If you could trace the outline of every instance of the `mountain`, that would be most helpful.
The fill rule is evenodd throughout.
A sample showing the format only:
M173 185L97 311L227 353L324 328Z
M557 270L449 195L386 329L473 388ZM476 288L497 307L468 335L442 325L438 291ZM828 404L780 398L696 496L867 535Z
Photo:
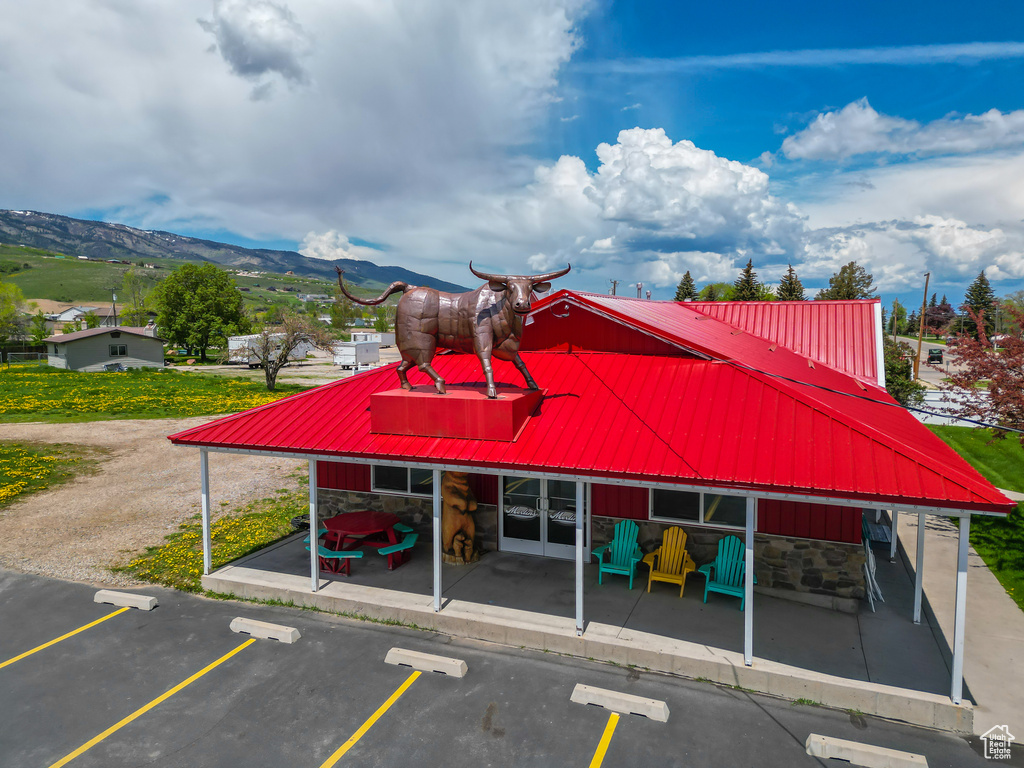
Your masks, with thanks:
M166 258L193 261L209 261L219 265L247 270L283 273L291 271L298 275L336 280L335 265L344 270L346 280L360 286L375 288L397 281L449 291L464 291L464 287L395 266L380 266L368 261L341 259L332 261L310 258L293 251L253 249L160 231L141 230L119 224L76 219L58 215L31 211L0 210L0 242L55 251L71 256L85 256L96 259L125 259Z

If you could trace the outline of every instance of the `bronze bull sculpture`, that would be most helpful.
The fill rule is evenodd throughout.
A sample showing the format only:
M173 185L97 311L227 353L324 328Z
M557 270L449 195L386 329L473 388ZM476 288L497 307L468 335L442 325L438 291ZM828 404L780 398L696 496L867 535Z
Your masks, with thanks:
M528 276L493 275L476 271L470 262L471 272L488 283L473 291L457 294L443 292L430 288L413 286L401 281L393 282L377 299L363 300L351 295L345 288L342 269L337 268L341 292L352 301L362 305L378 305L395 293L403 293L398 303L395 324L396 340L402 359L397 369L402 388L412 390L406 372L414 365L432 378L439 394L445 394L445 382L430 364L438 347L477 355L487 382L487 397L497 398L491 362L492 356L512 362L523 376L529 389L539 389L518 353L524 321L531 308L533 291L549 291L550 281L568 273L572 267L544 274Z

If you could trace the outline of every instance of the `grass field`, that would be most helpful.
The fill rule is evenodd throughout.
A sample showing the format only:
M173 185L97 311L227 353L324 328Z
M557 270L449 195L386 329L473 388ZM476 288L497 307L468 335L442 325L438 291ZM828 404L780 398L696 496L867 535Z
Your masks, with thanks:
M1006 520L979 516L972 517L970 543L1020 607L1024 611L1024 501ZM997 487L1024 493L1024 449L1013 437L988 444L991 438L988 432L964 427L932 426L932 430Z
M21 497L67 481L81 472L90 470L95 462L93 458L95 451L68 444L38 444L11 442L0 442L0 510Z
M141 418L176 418L237 412L276 400L307 388L293 385L280 385L275 392L267 392L264 382L166 370L132 370L126 373L87 373L67 371L46 366L19 365L0 370L0 422L73 422Z
M214 569L277 541L294 532L289 520L308 509L308 496L305 490L290 491L281 490L278 497L252 503L214 522L211 528L212 564ZM197 514L196 519L182 525L178 531L166 537L167 543L147 549L145 553L123 566L111 570L129 574L140 580L159 584L189 592L200 592L203 561L201 520Z

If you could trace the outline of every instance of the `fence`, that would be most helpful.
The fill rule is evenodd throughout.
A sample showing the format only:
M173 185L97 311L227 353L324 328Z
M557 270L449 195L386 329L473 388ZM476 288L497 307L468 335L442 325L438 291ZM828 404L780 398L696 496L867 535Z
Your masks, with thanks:
M44 352L8 352L4 355L8 367L13 364L34 364L38 365L47 363L47 354Z

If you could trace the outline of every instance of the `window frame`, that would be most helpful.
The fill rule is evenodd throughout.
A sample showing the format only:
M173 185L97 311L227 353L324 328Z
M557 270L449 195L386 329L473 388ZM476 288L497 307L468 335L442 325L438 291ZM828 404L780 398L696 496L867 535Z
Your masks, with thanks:
M408 466L402 467L398 467L391 465L386 465L370 464L371 478L370 486L371 492L375 493L402 496L407 496L415 498L433 498L433 492L432 483L429 491L425 492L417 492L413 490L412 473L413 470L419 470L431 473L432 478L432 470L421 470L421 468ZM391 488L381 488L377 486L376 472L378 468L387 469L400 469L405 471L405 490L398 490Z
M127 344L108 344L109 357L123 357L127 356Z
M705 521L706 497L722 496L743 499L745 504L746 496L724 493L708 493L694 490L653 488L648 492L648 520L652 522L665 523L684 526L692 526L733 531L745 531L746 523L744 514L744 522L738 525L727 524ZM698 520L666 517L656 515L654 507L655 495L658 490L670 493L685 493L696 494L700 496L699 516ZM757 531L757 510L755 504L754 517L754 530Z

